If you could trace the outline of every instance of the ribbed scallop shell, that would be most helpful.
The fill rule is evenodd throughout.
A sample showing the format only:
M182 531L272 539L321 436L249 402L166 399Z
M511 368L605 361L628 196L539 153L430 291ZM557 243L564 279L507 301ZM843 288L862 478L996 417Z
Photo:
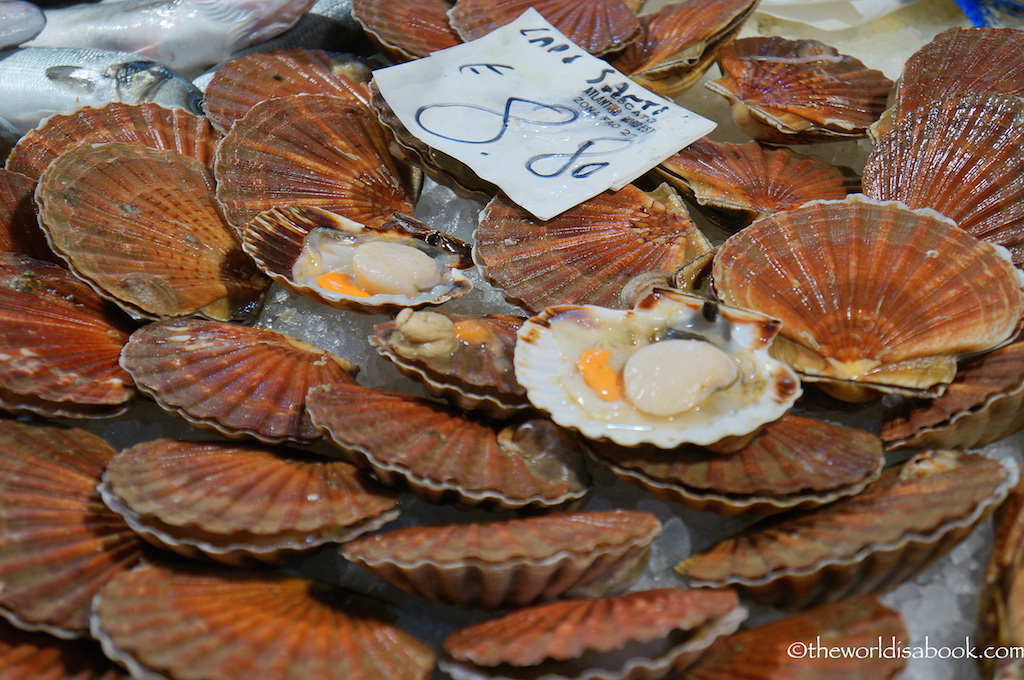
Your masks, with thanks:
M262 276L243 252L237 236L222 217L215 200L212 173L206 165L178 153L131 144L113 143L73 147L51 163L43 174L36 191L40 220L52 248L68 263L71 269L99 292L133 314L152 319L196 314L223 321L249 318L257 312L269 281Z
M257 445L160 439L135 445L120 452L107 465L100 491L106 504L125 518L131 527L149 541L192 557L205 555L223 563L239 564L254 560L276 563L329 542L342 542L378 528L398 517L397 496L346 462L320 458L291 449L270 449Z
M21 253L39 259L54 261L59 259L50 250L36 217L33 196L36 183L33 179L20 173L0 168L0 252L12 252Z
M652 446L629 448L606 444L595 445L593 453L595 459L625 481L667 501L680 503L692 509L730 515L743 513L770 514L786 510L816 507L859 492L878 477L885 460L880 439L866 431L788 414L765 427L750 444L726 456L693 445L671 450L660 450Z
M433 600L480 608L517 607L563 595L602 595L625 587L637 576L647 561L650 543L661 533L661 525L655 515L636 511L617 510L604 512L555 513L543 516L475 524L410 527L359 538L340 547L342 555L404 590Z
M489 281L502 290L506 297L534 313L556 304L589 304L620 308L619 294L629 279L653 271L673 271L710 249L710 243L691 220L682 201L663 192L653 196L629 185L620 191L603 193L545 222L536 219L523 209L501 196L495 198L484 208L475 234L474 259Z
M81 429L24 423L0 419L0 583L0 614L22 629L44 631L63 638L87 636L90 601L101 586L118 573L133 566L140 557L142 543L117 514L105 507L96 488L105 465L116 453L104 440Z
M565 0L460 0L457 4L448 11L449 22L464 41L474 40L517 19L523 12L532 7L557 29L581 48L594 55L600 55L619 50L637 37L640 29L637 15L621 0L592 0L588 2L577 2Z
M982 646L1016 647L1024 638L1024 633L1021 629L1022 590L1024 571L1021 564L1024 549L1024 482L1018 482L1004 503L997 508L993 515L994 544L985 570L979 599L978 634ZM982 677L1012 680L1024 673L1024 662L1017 657L998 660L992 659L980 661Z
M687 666L717 638L735 631L747 614L734 593L663 588L591 600L572 600L528 607L457 630L446 638L443 644L445 656L438 665L456 680L474 678L541 677L547 680L559 680L570 677L579 680L656 680L667 677ZM545 673L546 664L551 663L551 671Z
M785 148L769 149L754 141L741 144L714 141L702 138L662 162L656 169L659 175L692 202L700 212L717 226L730 232L735 232L761 216L800 205L811 200L841 199L860 188L860 178L849 168L835 166L819 156L800 154Z
M876 143L867 159L863 179L864 193L881 200L898 200L913 208L932 208L956 222L958 226L977 238L1008 247L1016 265L1024 265L1024 182L1020 179L1024 171L1024 100L1014 97L991 94L970 94L934 102L902 114Z
M105 656L98 644L91 640L61 640L44 633L22 631L0 620L0 667L6 680L124 680L129 677L124 670Z
M260 102L234 125L219 146L215 166L218 199L229 222L239 231L258 213L276 207L290 205L311 205L342 214L360 224L376 226L390 220L395 212L412 214L413 210L400 183L395 161L389 153L385 133L370 109L331 95L298 94Z
M990 350L1014 337L1024 305L1016 269L993 245L977 240L932 211L913 211L896 202L882 203L854 195L845 201L819 201L762 218L726 240L715 256L713 268L714 287L725 303L758 310L782 321L780 337L773 346L773 355L784 359L807 379L830 381L837 389L851 388L863 399L862 388L918 394L938 391L955 376L957 356Z
M370 69L350 55L316 50L295 49L255 53L233 60L216 71L205 90L204 106L212 123L223 130L229 129L256 104L269 99L303 93L333 95L359 104L368 105L369 93L365 82L369 79Z
M674 2L639 17L641 29L638 37L610 61L614 67L645 87L668 98L673 98L695 83L712 64L719 49L736 35L757 4L751 0L691 0L687 2Z
M506 510L528 507L553 507L585 496L589 480L578 441L548 421L536 419L505 426L476 421L438 403L401 394L373 390L354 385L337 385L311 390L307 405L313 423L326 431L328 439L358 465L368 467L387 484L407 483L414 493L431 501L451 500L463 507L482 506ZM388 427L381 427L382 414L387 414Z
M278 574L211 568L172 567L145 564L112 580L102 591L95 606L92 629L108 655L127 666L134 677L203 678L207 680L333 680L340 678L426 680L434 665L435 655L427 646L387 621L383 604L366 602L345 591L335 591L298 578Z
M131 378L118 364L120 352L131 331L129 320L118 309L101 298L83 282L56 265L13 253L0 253L0 407L15 412L28 411L48 417L106 417L121 413L136 394Z
M122 353L121 365L131 373L139 389L167 410L175 412L197 426L214 429L228 437L252 437L269 444L291 443L309 443L322 437L306 412L306 394L314 386L354 383L355 367L346 361L281 333L233 324L199 320L175 319L150 324L133 333Z
M445 397L463 409L480 410L493 418L507 418L530 406L524 390L515 379L513 358L518 329L526 319L506 314L464 315L410 310L401 312L394 320L375 325L369 340L381 355L391 360L402 373L423 383L432 395Z
M463 41L449 24L447 14L452 5L444 0L353 0L351 9L352 15L360 25L394 61L407 61L427 56L433 52L457 45Z
M54 115L22 137L7 160L6 168L38 179L49 164L64 152L76 146L112 142L122 142L175 152L192 158L209 167L213 165L214 153L221 136L211 125L209 119L178 109L168 109L152 103L132 105L119 102L114 102L100 108L86 107L69 114Z
M459 270L472 266L468 244L443 232L432 229L411 217L396 214L393 219L377 224L358 224L340 215L313 206L291 206L269 210L257 215L242 229L242 246L260 269L275 281L297 294L330 307L366 313L383 313L440 304L459 297L472 290L472 284ZM379 293L362 297L331 291L303 280L295 274L294 268L306 248L308 237L318 230L338 234L351 239L353 244L374 241L390 242L413 247L431 257L439 273L439 282L428 290L419 291L417 295ZM330 267L325 264L322 269L330 271Z
M694 587L738 587L757 600L788 608L803 607L852 595L883 592L914 576L959 542L1006 497L1017 478L1016 466L973 453L950 451L927 451L883 471L879 479L859 494L816 509L779 516L753 526L680 562L675 570Z
M814 40L790 40L778 37L751 37L734 40L720 51L718 61L724 77L707 83L707 88L730 99L734 121L756 139L779 144L806 143L866 136L868 127L884 112L893 82L877 70L869 69L858 59L838 53L836 49Z

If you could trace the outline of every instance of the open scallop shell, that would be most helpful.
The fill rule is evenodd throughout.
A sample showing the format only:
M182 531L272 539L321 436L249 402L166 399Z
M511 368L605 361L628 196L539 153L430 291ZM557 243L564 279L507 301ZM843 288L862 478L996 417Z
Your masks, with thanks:
M440 231L434 230L410 217L397 215L391 220L377 225L364 225L323 209L309 206L293 206L268 210L256 216L242 231L243 247L263 272L296 294L335 308L368 313L382 313L440 304L472 291L472 284L459 270L472 266L469 245ZM417 294L379 292L363 295L331 290L318 284L318 276L330 272L352 274L354 253L367 243L384 243L404 246L428 256L436 269L435 282L413 287ZM401 280L404 274L402 265L394 264L391 279Z
M322 459L292 449L270 449L256 445L159 439L134 445L116 455L108 463L99 489L107 505L123 517L138 534L155 544L191 557L204 556L232 565L256 560L278 564L297 554L331 542L343 542L379 528L399 515L394 494L349 464L339 460Z
M341 546L341 555L404 590L434 600L469 607L493 608L522 606L564 595L593 596L606 594L625 587L639 574L648 558L650 543L662 532L657 516L642 512L618 510L605 512L556 513L544 516L474 524L404 528L363 537Z
M734 632L748 614L734 593L664 588L589 600L574 600L531 606L454 631L443 641L445 655L438 665L456 680L502 679L527 677L554 680L661 680L686 667L719 637Z
M0 583L0 614L23 630L42 630L62 638L87 636L90 602L99 588L116 574L133 566L139 559L143 544L118 515L104 506L97 489L104 466L116 453L105 441L81 429L0 419Z
M580 445L571 434L540 418L506 425L479 422L435 402L402 394L373 390L355 385L335 385L311 390L306 403L313 423L326 431L328 439L358 465L368 467L387 484L407 484L415 494L432 501L451 500L462 507L482 507L506 510L552 507L580 499L587 493L589 481ZM387 414L388 427L381 427L381 414Z
M932 101L929 106L903 113L877 141L866 161L863 180L864 193L880 200L898 200L913 208L931 208L956 222L958 226L977 238L1007 247L1018 266L1024 265L1024 182L1019 181L1024 169L1024 101L1016 97L984 93Z
M127 680L128 676L124 670L104 655L99 644L92 640L61 640L45 633L21 631L4 621L0 621L0 666L5 676L11 680L23 679L40 680Z
M197 314L217 320L247 319L257 313L269 281L258 272L243 252L237 236L224 220L215 201L212 172L197 160L174 152L121 143L75 146L49 165L35 190L40 220L50 244L78 276L132 314L152 319Z
M724 77L707 83L706 87L730 100L734 121L757 140L780 144L806 143L865 137L868 128L884 112L893 83L878 70L868 69L859 59L841 54L834 48L814 40L790 40L775 36L741 38L730 43L719 52L718 62Z
M880 478L859 494L816 509L772 517L681 561L675 570L694 587L738 587L756 600L787 608L804 607L853 595L885 592L917 574L960 541L1002 502L1018 479L1016 465L974 453L951 451L927 451L882 472Z
M823 381L832 395L852 400L876 397L879 390L920 396L938 394L955 376L958 356L991 350L1014 338L1024 305L1018 274L1004 251L972 237L933 211L910 209L896 202L877 202L855 194L844 201L820 201L764 217L727 239L714 257L713 276L715 289L724 303L758 310L782 321L782 331L772 348L774 355L792 365L805 380Z
M693 445L665 451L651 446L628 448L607 444L595 444L592 453L594 458L624 480L665 500L680 503L694 510L730 515L743 513L772 514L787 510L817 507L860 492L878 476L885 461L881 440L869 432L787 414L775 422L765 426L751 443L726 456Z
M191 319L173 319L147 325L133 333L122 352L121 364L133 377L140 391L150 396L166 410L177 413L196 426L213 429L230 438L251 437L268 444L295 443L305 444L319 439L322 433L312 424L306 411L306 394L313 386L355 383L356 367L345 360L281 333L233 324Z
M266 572L145 564L112 580L102 590L95 604L91 630L109 656L125 665L135 678L175 677L233 680L243 676L252 680L333 680L337 678L390 678L408 680L427 680L434 666L435 654L423 643L386 620L382 603L372 603L350 592L331 589L299 578Z
M264 101L252 107L246 115L235 123L218 148L216 163L217 197L229 222L239 231L260 212L285 205L310 205L341 214L358 223L374 227L389 221L396 212L412 215L413 209L401 184L395 159L390 155L384 130L368 107L332 95L298 94Z
M59 261L49 248L36 216L33 198L36 183L32 178L0 167L0 252L12 252L21 253L39 259Z
M175 152L192 158L209 167L213 165L214 153L221 136L212 126L206 117L195 115L180 109L168 109L152 103L132 104L113 102L100 108L86 107L69 114L53 115L21 138L11 153L6 165L8 169L39 179L48 165L60 155L76 146L101 143L122 142Z
M445 397L463 409L480 410L494 418L507 418L530 407L525 391L515 378L513 356L518 331L525 318L503 314L475 315L446 314L442 312L404 310L392 321L375 325L369 340L381 355L391 360L402 373L422 382L432 395Z
M351 9L352 17L394 61L407 61L427 56L433 52L454 46L462 42L458 34L449 24L447 14L452 5L444 0L353 0Z
M589 304L618 308L620 291L630 279L654 271L673 271L711 249L710 243L692 221L682 201L667 187L650 195L629 184L618 192L607 191L547 221L540 221L501 195L495 198L483 210L474 238L473 257L483 274L512 301L535 313L555 304Z
M674 448L687 443L705 446L750 434L785 414L801 393L797 377L787 366L769 356L768 349L779 328L777 322L757 313L718 305L698 297L667 289L657 289L630 310L614 310L596 306L564 305L551 307L526 322L520 330L515 355L515 373L535 406L549 413L554 421L596 440L609 440L624 446L651 444L660 448ZM712 391L686 409L666 414L652 412L627 393L620 399L606 399L590 384L577 362L592 348L611 352L610 367L621 374L623 364L641 350L667 340L687 340L707 343L737 370L735 380ZM680 383L703 381L696 373L688 378L677 376Z
M0 377L0 408L15 412L27 411L49 417L108 417L123 412L136 393L132 379L118 364L120 352L132 329L130 322L118 309L101 298L83 282L56 265L13 253L0 253Z

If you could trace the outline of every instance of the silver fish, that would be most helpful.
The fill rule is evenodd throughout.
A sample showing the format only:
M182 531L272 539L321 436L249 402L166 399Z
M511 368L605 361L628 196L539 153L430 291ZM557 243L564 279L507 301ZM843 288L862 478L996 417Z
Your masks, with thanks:
M0 52L0 117L21 134L33 128L43 119L55 113L68 113L84 106L100 106L113 101L131 103L153 102L169 108L179 108L201 115L202 93L188 80L161 64L142 60L130 53L92 49L24 47Z
M22 0L1 0L0 5L0 49L15 47L36 37L44 28L46 21L43 11L33 3Z

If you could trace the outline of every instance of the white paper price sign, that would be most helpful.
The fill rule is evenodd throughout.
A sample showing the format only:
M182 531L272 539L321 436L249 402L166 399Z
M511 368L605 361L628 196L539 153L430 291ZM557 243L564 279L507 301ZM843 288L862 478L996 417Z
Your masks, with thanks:
M500 187L509 198L543 221L610 188L618 190L692 142L712 131L717 125L641 87L603 61L588 54L555 29L533 8L511 23L479 39L438 52L421 59L376 71L374 78L381 93L405 127L421 141L467 164L482 178Z

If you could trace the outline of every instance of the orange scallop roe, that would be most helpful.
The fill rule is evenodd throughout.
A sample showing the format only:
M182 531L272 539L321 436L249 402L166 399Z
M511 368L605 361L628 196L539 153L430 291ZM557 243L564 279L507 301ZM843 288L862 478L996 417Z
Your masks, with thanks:
M617 401L623 398L623 386L622 377L615 370L607 365L612 357L612 351L605 349L591 349L581 354L577 362L577 366L587 385L599 393L602 398L607 401Z
M349 275L336 272L328 272L317 276L316 281L317 285L322 288L329 291L355 297L369 297L372 295L361 288L352 281Z
M463 320L454 324L453 328L453 332L457 340L468 344L479 345L487 343L492 337L492 332L485 325L475 321L469 320Z

